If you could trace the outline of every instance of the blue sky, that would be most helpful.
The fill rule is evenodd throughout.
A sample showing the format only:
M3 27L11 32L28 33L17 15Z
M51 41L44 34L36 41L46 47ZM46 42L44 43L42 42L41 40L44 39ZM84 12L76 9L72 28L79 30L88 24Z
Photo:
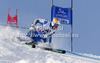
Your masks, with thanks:
M99 34L100 30L100 28L99 30L100 24L99 26L100 20L100 3L99 5L100 0L74 0L73 15L73 21L74 33L79 34L79 37L78 38L74 38L74 50L75 52L84 53L99 55L100 57L100 37L99 39L100 33ZM10 14L12 17L15 16L16 12L16 8L18 11L18 25L21 26L25 27L29 27L36 18L41 18L48 19L50 22L51 16L51 0L0 0L0 23L2 24L6 24L7 22L8 7L9 9L10 7ZM57 6L64 7L71 7L71 0L54 0L54 4ZM58 44L63 44L62 45L63 47L67 48L67 45L69 49L70 45L70 38L60 38L56 39L58 38L54 39L57 40L59 39L60 43L59 41ZM62 31L62 33L71 32L69 31L70 29L70 25L63 25L64 27L64 31ZM21 30L24 31L25 33L29 30ZM57 33L59 33L58 31ZM57 41L56 43L57 45ZM62 46L60 45L58 45L60 46Z

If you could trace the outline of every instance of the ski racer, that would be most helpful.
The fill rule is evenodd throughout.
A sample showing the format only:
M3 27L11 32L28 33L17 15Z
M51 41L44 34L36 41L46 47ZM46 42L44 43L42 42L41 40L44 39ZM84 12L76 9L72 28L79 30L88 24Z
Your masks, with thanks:
M52 22L47 21L49 20L43 19L36 19L32 24L29 29L31 30L27 33L28 38L29 37L31 37L32 41L28 43L25 43L31 45L41 43L39 42L43 43L48 42L50 45L52 37L52 36L55 32L55 31L58 27L60 23L60 21L58 19L54 18Z

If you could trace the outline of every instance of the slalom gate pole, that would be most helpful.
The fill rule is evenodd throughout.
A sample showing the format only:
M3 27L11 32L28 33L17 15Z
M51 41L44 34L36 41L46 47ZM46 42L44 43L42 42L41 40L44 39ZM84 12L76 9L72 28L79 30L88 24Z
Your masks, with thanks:
M52 4L53 4L53 0L52 0Z
M53 12L53 0L52 0L51 7L51 22L53 18L52 14Z
M72 23L71 24L71 52L73 52L73 0L71 0L71 14L72 12L71 19Z

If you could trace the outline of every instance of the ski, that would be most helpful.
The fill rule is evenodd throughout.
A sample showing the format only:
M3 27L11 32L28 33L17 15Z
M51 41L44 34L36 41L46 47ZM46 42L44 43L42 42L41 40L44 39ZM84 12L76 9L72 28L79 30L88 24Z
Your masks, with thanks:
M45 50L54 52L64 54L67 52L65 50L57 49L50 48L38 46L39 45L31 45L25 44L28 46L32 48L39 48Z
M51 48L47 48L43 47L41 48L44 50L55 52L65 54L67 52L65 50L55 49Z

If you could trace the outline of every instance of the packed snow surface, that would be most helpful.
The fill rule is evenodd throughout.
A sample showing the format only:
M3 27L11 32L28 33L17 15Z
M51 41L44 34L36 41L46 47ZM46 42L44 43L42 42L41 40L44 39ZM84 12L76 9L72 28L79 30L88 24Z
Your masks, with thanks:
M9 27L1 27L0 25L0 63L100 63L100 61L87 58L77 56L69 53L63 54L61 54L53 52L43 50L39 49L34 49L22 44L20 44L19 38L20 36L20 38L23 42L27 41L31 41L30 40L29 38L25 36L26 35L17 29L13 29ZM90 56L98 58L100 58L100 56L96 56L87 54L83 54L83 55Z

